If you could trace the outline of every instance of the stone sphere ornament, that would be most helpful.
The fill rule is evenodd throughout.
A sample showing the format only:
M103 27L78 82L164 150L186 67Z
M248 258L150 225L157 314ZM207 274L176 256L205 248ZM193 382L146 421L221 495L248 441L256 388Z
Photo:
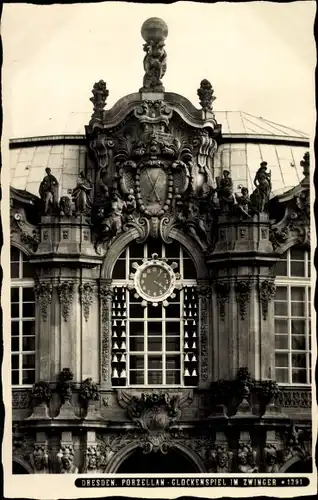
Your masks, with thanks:
M146 20L143 24L141 28L141 34L144 40L148 43L150 40L157 41L161 41L165 40L168 34L168 27L166 23L161 19L156 17L153 17Z

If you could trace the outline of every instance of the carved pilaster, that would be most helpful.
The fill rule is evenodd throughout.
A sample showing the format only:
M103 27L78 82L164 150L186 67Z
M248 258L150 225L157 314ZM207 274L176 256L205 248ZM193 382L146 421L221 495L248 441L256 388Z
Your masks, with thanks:
M215 283L215 287L217 295L217 302L219 306L219 313L222 320L224 321L226 315L225 304L229 302L230 284L227 282L223 281L219 281Z
M62 310L62 315L64 319L64 321L67 321L72 305L74 293L74 282L72 281L62 281L57 285L57 289L60 302Z
M261 301L262 313L263 319L266 320L268 312L268 307L271 300L275 295L276 287L274 283L267 280L266 280L259 284L260 303Z
M246 318L247 312L247 307L249 303L250 297L251 286L249 282L241 280L236 282L235 287L236 295L236 299L239 306L239 311L241 319L243 320Z
M46 439L43 439L43 441L39 441L34 444L34 449L30 456L30 461L33 468L35 474L44 474L49 473L49 457L47 443ZM42 433L36 433L42 437Z
M74 463L74 451L72 442L65 444L61 441L61 447L57 455L57 461L59 465L59 473L64 474L73 474L78 473L78 467ZM72 434L70 433L61 433L64 434Z
M88 321L90 312L90 308L93 302L94 292L94 287L92 283L86 283L79 286L81 304L84 317L86 322Z
M209 301L211 294L211 288L207 282L198 283L197 291L200 302L200 381L207 381L209 373L208 367L209 365L208 360L209 362L208 335L208 329L209 307Z
M101 373L103 382L110 382L110 372L109 368L110 354L110 331L111 309L112 298L113 292L110 286L110 282L109 281L105 282L101 282L99 292L101 312L101 331L102 339L101 360Z
M51 282L37 280L35 284L34 289L36 299L39 303L41 314L43 321L47 321L48 311L49 304L51 304L52 298L53 286Z

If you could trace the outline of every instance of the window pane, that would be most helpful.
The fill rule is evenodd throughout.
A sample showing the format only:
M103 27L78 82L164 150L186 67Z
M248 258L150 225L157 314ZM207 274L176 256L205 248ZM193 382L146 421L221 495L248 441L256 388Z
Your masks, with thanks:
M168 307L166 307L166 317L169 318L176 318L180 317L180 304L173 304L169 303ZM170 303L170 298L169 301Z
M287 287L277 287L276 290L275 296L275 300L280 301L287 301Z
M176 260L179 259L180 253L180 245L176 241L172 241L172 243L166 245L165 248L165 253L167 258L175 258Z
M160 371L148 370L148 384L154 385L155 384L162 384L162 372Z
M288 314L288 306L287 302L276 302L275 300L274 307L274 312L276 316L287 316Z
M144 323L142 322L130 322L129 325L130 331L130 335L133 336L143 336L144 334Z
M17 370L12 370L11 375L11 381L12 385L18 385L19 383L19 371Z
M22 324L22 332L23 336L28 335L26 336L35 335L35 322L33 321L23 321Z
M10 250L11 256L11 261L19 261L20 255L20 250L17 248L12 246Z
M288 367L288 354L280 353L276 353L275 358L275 366L278 367Z
M131 355L130 358L130 368L132 369L136 369L140 370L144 368L144 356L140 355Z
M143 351L144 349L144 338L142 337L130 337L129 341L129 345L130 351Z
M180 351L180 337L175 338L173 337L168 337L166 340L166 351Z
M19 351L19 338L17 337L12 337L11 340L11 348L12 352L15 351Z
M306 377L306 370L298 369L296 370L292 370L292 383L305 383L307 382Z
M305 262L291 261L291 276L296 277L304 277L305 275Z
M156 335L161 336L162 334L162 323L160 322L150 322L149 320L148 325L148 335Z
M32 265L28 262L23 262L23 271L22 269L23 277L26 278L33 278L34 276L34 269Z
M35 315L35 304L33 303L24 303L22 307L23 313L23 317L34 317Z
M125 279L126 277L126 271L125 273L126 265L126 261L124 260L118 259L114 267L112 276L114 280L115 279Z
M275 338L275 348L278 349L288 349L288 335L276 335Z
M275 319L275 332L278 333L288 333L288 320L282 319Z
M292 349L295 350L305 350L306 348L306 339L304 335L300 336L292 336Z
M193 261L190 259L185 259L184 262L184 269L183 276L184 274L184 279L196 279L196 270Z
M299 248L294 247L290 249L290 256L291 260L295 260L304 261L305 259L305 252L304 250Z
M23 356L23 368L34 368L35 366L35 355L33 354L26 354L24 355Z
M161 351L162 349L162 339L159 337L149 337L148 340L148 351Z
M148 368L151 369L161 369L162 367L162 357L160 356L149 356L148 361Z
M35 370L23 370L22 375L22 383L25 384L33 384L35 381Z
M166 383L168 384L179 385L180 383L180 371L168 371L167 369L166 376Z
M22 295L23 301L28 302L33 302L35 301L34 290L31 288L23 288L22 293Z
M35 337L24 337L23 340L23 351L34 351L35 349Z
M281 260L277 262L275 266L275 272L276 276L287 276L287 261L285 260Z
M12 355L11 358L11 365L12 369L18 369L19 367L19 356L17 355Z
M134 244L131 245L129 249L130 254L130 258L132 258L136 259L141 258L141 260L144 256L144 247L143 245L134 243Z
M300 301L304 302L305 300L305 287L291 287L291 300L294 301Z
M298 335L301 334L301 335L306 333L305 326L305 320L294 320L294 318L291 322L291 328L292 334Z
M302 368L306 368L306 355L304 354L292 354L292 367Z
M145 383L144 378L144 372L142 371L133 371L133 369L130 373L130 381L131 385L136 385L140 384L141 385Z
M275 373L275 377L277 382L280 383L287 383L289 382L288 377L288 369L277 369L276 367Z
M166 358L166 369L169 370L180 370L180 356L174 356L168 355Z
M162 318L162 305L161 307L160 303L158 307L151 306L153 305L148 305L147 312L147 314L148 318L155 319L153 318L160 319Z
M18 336L19 334L19 322L17 321L12 321L11 324L11 335L14 336Z
M143 318L144 316L144 307L143 307L139 304L130 304L129 311L129 316L132 318Z
M176 322L168 321L166 323L166 335L169 336L179 336L180 334L180 322Z
M19 263L11 263L11 277L12 279L19 278Z
M17 304L13 303L12 305L11 303L11 317L14 318L18 318L19 316L19 304Z
M294 316L305 316L305 304L301 302L292 302L291 305L291 315Z
M17 287L12 287L11 290L11 302L19 302L19 288Z

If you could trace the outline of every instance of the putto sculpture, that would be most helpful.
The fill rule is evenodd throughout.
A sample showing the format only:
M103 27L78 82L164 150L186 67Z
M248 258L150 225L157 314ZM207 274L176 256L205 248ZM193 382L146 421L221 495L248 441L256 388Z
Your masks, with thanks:
M143 87L139 90L142 92L164 92L164 88L161 81L166 71L167 65L167 55L164 46L165 46L164 42L168 34L168 28L165 22L158 18L151 18L146 20L142 26L141 31L142 36L146 42L143 47L146 54L143 61L145 73L143 81Z

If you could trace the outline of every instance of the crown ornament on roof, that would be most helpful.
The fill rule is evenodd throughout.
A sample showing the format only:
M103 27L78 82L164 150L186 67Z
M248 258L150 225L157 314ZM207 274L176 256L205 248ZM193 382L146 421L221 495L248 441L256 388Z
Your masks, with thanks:
M204 111L212 111L213 107L212 108L213 102L216 98L213 94L214 94L214 90L211 83L206 79L203 79L200 84L200 88L197 91L199 98L200 105Z
M161 81L166 72L167 64L167 55L165 49L165 40L168 34L168 27L162 19L153 17L145 21L142 26L141 31L142 36L146 43L144 44L143 49L146 53L143 63L145 72L143 80L143 86L140 90L140 92L164 92L165 90Z

